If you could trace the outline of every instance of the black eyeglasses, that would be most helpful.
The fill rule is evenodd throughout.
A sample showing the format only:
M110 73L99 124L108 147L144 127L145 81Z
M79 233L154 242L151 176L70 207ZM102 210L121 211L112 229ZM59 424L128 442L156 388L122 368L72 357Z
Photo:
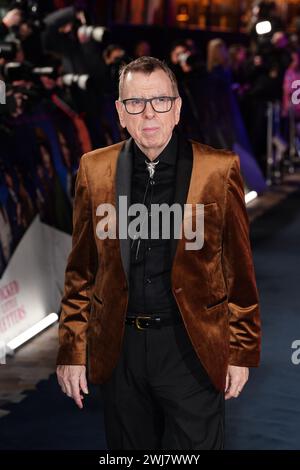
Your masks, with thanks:
M126 110L129 114L140 114L145 110L147 102L150 102L152 107L155 112L162 113L168 112L171 110L173 103L179 96L161 96L159 97L155 97L147 99L143 98L132 98L120 100L124 105Z

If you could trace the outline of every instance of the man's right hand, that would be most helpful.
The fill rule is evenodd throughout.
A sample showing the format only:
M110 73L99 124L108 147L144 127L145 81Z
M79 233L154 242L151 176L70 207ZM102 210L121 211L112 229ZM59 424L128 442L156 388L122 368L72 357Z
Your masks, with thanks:
M71 398L73 398L78 407L82 409L83 405L82 401L84 397L81 393L89 394L88 390L86 376L86 366L82 365L59 365L57 368L57 376L59 384L63 392L67 394Z

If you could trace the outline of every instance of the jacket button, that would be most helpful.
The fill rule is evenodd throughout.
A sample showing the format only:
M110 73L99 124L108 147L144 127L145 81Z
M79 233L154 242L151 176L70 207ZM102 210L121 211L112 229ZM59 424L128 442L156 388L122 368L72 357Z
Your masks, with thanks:
M182 290L182 288L180 287L176 288L174 290L175 293L180 293Z

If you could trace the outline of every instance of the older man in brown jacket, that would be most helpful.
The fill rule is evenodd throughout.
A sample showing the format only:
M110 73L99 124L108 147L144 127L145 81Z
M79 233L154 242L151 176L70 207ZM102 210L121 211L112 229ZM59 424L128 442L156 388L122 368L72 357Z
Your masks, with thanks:
M116 103L121 125L127 128L131 138L126 141L87 153L82 157L77 178L74 211L73 246L67 265L59 333L60 339L57 374L62 390L82 408L83 393L87 393L86 368L91 382L102 384L107 442L109 449L222 449L224 445L224 399L238 396L248 379L248 368L258 366L260 353L260 324L258 298L249 239L249 228L238 156L229 151L217 150L202 144L184 139L175 127L179 121L181 104L175 77L166 65L157 59L144 57L129 63L121 72L119 99ZM123 229L130 226L130 210L126 211L122 197L130 204L143 204L151 212L146 214L146 221L150 222L155 204L176 205L182 209L181 231L172 218L170 237L143 237L140 231L133 234ZM203 241L194 249L187 248L190 239L182 229L187 220L196 226L199 213L204 216ZM109 226L116 227L105 237L105 229ZM141 229L145 218L137 225Z

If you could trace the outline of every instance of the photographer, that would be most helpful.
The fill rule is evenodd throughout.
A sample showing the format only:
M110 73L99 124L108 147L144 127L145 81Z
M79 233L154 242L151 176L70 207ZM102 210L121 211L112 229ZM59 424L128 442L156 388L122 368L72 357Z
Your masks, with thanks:
M3 68L3 76L6 83L6 105L0 107L2 118L7 117L17 118L25 112L31 112L33 109L40 101L41 89L37 78L34 74L32 65L24 61L23 63L13 62L7 62Z
M101 61L100 45L102 39L101 32L104 33L104 28L98 28L85 25L86 19L82 10L77 10L75 6L71 6L54 12L47 15L44 20L45 28L42 34L42 40L44 48L46 51L58 54L62 61L63 82L65 86L69 88L71 95L77 111L83 114L91 135L93 146L101 146L107 142L100 124L103 107L103 95L105 75Z
M90 30L86 28L81 28L85 23L85 17L83 11L77 11L75 7L71 6L66 8L61 9L47 15L44 20L45 28L42 34L42 40L45 51L54 52L58 54L62 57L64 73L82 74L92 72L93 63L98 60L97 40L95 41L93 35L89 34Z

